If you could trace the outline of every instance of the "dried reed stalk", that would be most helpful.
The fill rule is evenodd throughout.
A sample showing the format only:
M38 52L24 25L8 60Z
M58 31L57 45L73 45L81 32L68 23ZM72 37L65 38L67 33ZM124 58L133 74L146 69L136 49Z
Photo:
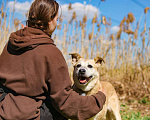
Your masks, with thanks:
M103 78L107 80L112 79L117 79L122 82L126 81L127 82L134 82L138 81L137 85L138 84L142 84L142 82L145 82L145 86L149 83L148 80L150 77L149 72L147 68L143 69L143 65L148 66L150 63L149 59L150 57L149 49L150 37L150 28L149 31L149 36L148 40L145 34L146 30L147 11L150 9L146 8L137 24L137 28L132 27L132 25L135 21L134 15L130 12L127 17L124 17L120 24L120 30L115 34L111 35L110 30L111 24L108 24L106 18L103 18L103 24L97 23L97 19L96 15L92 20L92 24L89 28L89 32L86 30L87 28L86 24L88 20L86 15L84 15L82 21L77 21L75 11L72 16L71 22L67 21L67 24L63 24L63 20L60 20L58 25L56 34L54 39L57 45L61 50L68 62L70 60L70 56L67 54L72 52L76 52L87 58L93 58L96 56L100 56L104 58L107 64L103 66L100 73ZM2 12L0 20L0 53L7 39L7 35L15 28L6 27L6 15ZM140 21L144 18L143 15L145 15L144 32L140 35L138 33ZM19 25L18 19L14 18L12 22L14 26L18 27ZM71 3L68 8L69 10L69 16L72 9ZM100 29L104 30L104 33L100 33ZM143 43L139 46L139 40ZM86 40L90 40L85 45ZM139 70L141 72L135 72ZM122 40L123 36L125 38ZM96 23L97 27L95 27ZM97 28L99 29L96 31ZM10 17L13 18L13 16ZM104 29L103 27L104 24Z

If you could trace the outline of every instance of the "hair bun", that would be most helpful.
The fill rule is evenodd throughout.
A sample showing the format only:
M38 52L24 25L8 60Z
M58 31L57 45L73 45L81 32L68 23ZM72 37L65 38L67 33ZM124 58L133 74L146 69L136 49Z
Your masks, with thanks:
M35 27L40 29L43 30L44 28L44 24L41 20L37 20L35 23Z

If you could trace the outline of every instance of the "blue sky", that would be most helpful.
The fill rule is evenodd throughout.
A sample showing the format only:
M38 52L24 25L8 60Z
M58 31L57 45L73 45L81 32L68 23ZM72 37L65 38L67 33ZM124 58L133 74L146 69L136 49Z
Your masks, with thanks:
M131 12L133 13L135 17L135 21L133 25L133 27L136 27L136 23L140 20L141 20L140 25L140 30L142 31L144 28L144 22L145 18L144 9L146 7L150 7L150 0L107 0L103 1L99 0L58 0L58 1L62 8L62 14L67 18L65 19L70 19L73 12L75 10L78 17L78 19L82 19L82 18L84 14L87 14L88 18L88 19L92 19L95 13L97 13L99 19L104 15L107 19L111 18L112 20L112 28L117 29L116 25L117 26L119 26L120 22L124 17L125 15L126 17L128 13ZM16 0L16 11L15 16L18 18L22 21L26 20L25 19L23 16L23 15L29 8L33 0ZM71 12L69 17L68 13L68 8L67 8L69 3L72 3L73 10ZM147 30L150 26L150 9L149 12L147 14ZM8 7L9 8L11 8L13 5L13 1L15 0L9 0ZM5 2L7 1L5 0L4 0ZM84 7L84 11L83 9ZM8 10L9 12L9 9ZM143 19L140 19L141 18Z
M103 2L99 0L60 0L61 5L62 4L65 4L71 2L73 4L77 2L79 2L83 4L86 2L86 4L90 4L98 8L100 12L101 17L103 15L107 17L108 18L112 18L112 24L115 25L119 25L120 21L122 20L125 15L126 17L128 13L131 12L133 13L136 19L136 21L139 21L141 16L145 17L144 16L143 13L144 13L144 8L146 7L150 7L150 0L106 0ZM150 25L150 9L147 15L147 26L149 27ZM143 17L143 20L142 20L141 19L141 25L144 20L144 19Z
M137 22L140 20L140 25L138 33L139 36L144 29L144 22L145 18L144 9L145 7L149 7L150 8L150 0L106 0L103 2L100 0L58 0L58 2L60 5L62 9L62 13L64 17L64 19L69 19L70 21L73 11L75 11L78 17L77 18L78 20L82 20L84 14L86 14L88 18L87 27L87 38L89 33L92 31L92 26L91 21L96 12L98 16L98 20L99 20L103 17L101 16L106 16L107 19L111 18L112 22L111 29L111 33L115 33L116 34L119 29L119 27L118 27L121 21L124 17L125 15L127 18L127 14L130 12L132 12L135 18L135 20L133 24L132 25L132 29L135 30ZM7 18L7 19L9 23L9 19L10 13L8 12L12 9L13 3L15 1L16 1L15 8L15 17L13 18L18 18L24 25L25 23L25 14L29 9L31 4L33 1L34 0L8 0ZM148 34L150 26L150 10L149 10L147 14L147 22L146 26L147 30L145 36L145 42L147 45L149 37L149 35ZM138 41L136 42L139 47L141 47L142 43L142 37L138 37ZM101 27L101 31L100 33L101 35L105 35L105 29L106 29L103 24L103 30ZM73 8L69 13L68 11L68 7L69 3L72 3L72 8ZM121 39L127 38L128 41L128 37L126 33L124 34L123 34ZM73 28L69 28L69 32L66 34L70 34L72 29ZM55 35L55 33L58 33L56 29L53 35ZM107 34L105 39L104 37L105 40L110 40L106 38L108 37ZM65 31L61 30L61 34L65 33L63 32ZM6 2L7 0L4 0L6 7ZM2 0L0 0L0 5L2 2Z
M143 13L144 13L144 8L146 7L150 7L150 1L148 0L106 0L103 2L99 0L58 0L59 4L63 7L65 5L69 5L67 4L71 3L74 5L74 9L76 9L78 7L77 3L79 3L83 5L87 6L87 8L89 8L88 5L90 5L94 8L92 8L87 12L86 12L89 17L93 17L94 13L96 10L97 9L99 13L98 14L99 17L103 15L107 17L112 19L112 27L114 26L118 26L120 22L123 18L125 15L126 17L128 13L131 12L133 13L136 19L134 20L136 21L135 23L140 20L141 16L143 15L142 19L141 20L141 29L144 29L144 17L145 17ZM20 16L20 19L22 19L21 17L23 16L19 15L24 8L24 10L25 12L28 8L29 10L30 4L31 4L33 0L16 0L18 4L18 6L20 5L17 12L17 9L16 10L17 13L16 14L17 17ZM147 15L147 27L150 27L150 9ZM80 11L81 10L76 11L78 12L77 15L80 14ZM11 1L15 1L13 0L9 0L9 4ZM79 15L79 19L80 18L82 17ZM89 12L93 10L95 11L91 12ZM9 8L11 5L8 6L8 7ZM64 11L61 12L65 13ZM7 0L3 0L5 1Z

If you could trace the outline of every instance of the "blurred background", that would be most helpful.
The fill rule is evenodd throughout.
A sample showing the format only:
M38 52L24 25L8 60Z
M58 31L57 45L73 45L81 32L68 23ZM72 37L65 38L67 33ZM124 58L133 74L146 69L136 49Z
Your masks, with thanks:
M72 76L73 68L71 64L71 58L68 54L75 52L79 54L85 58L93 58L97 56L101 57L105 60L105 64L102 65L99 72L101 76L100 80L107 81L111 82L114 86L116 90L120 100L121 114L123 120L150 120L150 1L148 0L59 0L57 1L60 5L58 25L52 37L54 41L58 48L62 51L67 62L69 68L70 76ZM26 22L28 15L28 11L31 5L34 0L0 0L0 54L3 49L9 38L10 33L15 31L21 29L26 26Z

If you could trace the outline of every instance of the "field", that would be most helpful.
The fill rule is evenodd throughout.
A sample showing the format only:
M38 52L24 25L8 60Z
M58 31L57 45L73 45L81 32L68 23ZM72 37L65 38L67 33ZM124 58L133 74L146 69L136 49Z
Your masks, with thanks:
M101 80L111 82L114 86L116 90L120 100L121 114L123 120L150 120L150 25L148 30L146 26L147 12L150 8L145 8L142 19L145 19L145 23L143 25L144 29L140 34L139 29L140 20L138 21L136 27L133 27L133 24L135 24L135 18L133 14L129 13L124 17L119 25L120 29L116 34L110 33L111 24L111 20L103 16L105 18L100 19L95 15L91 22L90 28L87 28L87 16L85 15L81 21L76 20L76 13L74 12L71 16L68 22L63 23L63 18L59 19L57 28L53 36L54 41L58 48L62 51L69 66L70 76L72 76L72 71L73 69L71 65L71 59L68 53L78 52L83 58L93 58L96 56L100 56L105 60L105 64L102 65L100 70ZM18 18L14 18L15 11L11 11L11 15L6 15L7 8L2 5L0 9L1 9L0 18L0 53L2 52L3 48L7 41L11 32L20 29L22 26L21 20Z

